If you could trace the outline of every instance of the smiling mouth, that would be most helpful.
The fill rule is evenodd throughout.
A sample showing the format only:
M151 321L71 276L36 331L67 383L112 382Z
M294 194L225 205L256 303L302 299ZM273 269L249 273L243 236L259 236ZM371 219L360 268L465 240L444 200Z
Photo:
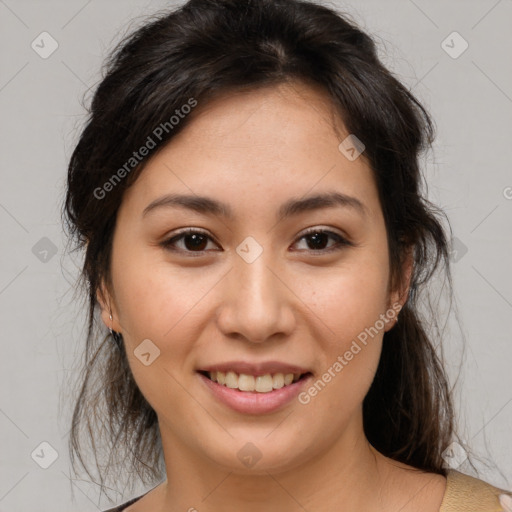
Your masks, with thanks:
M311 372L303 373L290 373L286 374L282 373L268 374L257 376L236 373L231 371L227 372L217 371L210 372L206 371L199 371L199 373L214 382L222 386L232 389L244 392L267 393L293 384L311 375Z

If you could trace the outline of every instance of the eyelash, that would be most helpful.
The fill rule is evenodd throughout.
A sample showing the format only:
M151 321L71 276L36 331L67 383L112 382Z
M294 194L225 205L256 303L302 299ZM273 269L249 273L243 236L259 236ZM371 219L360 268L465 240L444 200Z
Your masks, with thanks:
M354 246L354 244L337 233L327 230L319 228L311 228L301 235L301 237L296 241L300 241L305 238L314 234L325 234L337 241L337 243L329 248L316 250L305 250L312 254L319 253L322 255L341 250L345 247L350 246ZM188 228L180 232L179 232L172 237L161 242L160 245L167 250L189 254L193 257L201 256L205 251L192 251L173 247L173 244L189 235L197 234L203 236L216 243L206 232L196 228Z

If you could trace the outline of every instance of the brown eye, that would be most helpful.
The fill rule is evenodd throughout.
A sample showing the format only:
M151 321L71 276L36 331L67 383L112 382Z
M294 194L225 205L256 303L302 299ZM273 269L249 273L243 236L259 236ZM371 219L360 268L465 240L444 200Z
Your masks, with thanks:
M208 242L212 240L206 233L199 230L189 229L178 234L167 240L163 241L160 245L168 250L186 252L194 252L199 253L204 252L208 244ZM182 242L182 247L177 247L178 242Z
M329 231L316 228L309 231L300 238L299 241L306 240L307 250L314 253L314 252L327 253L333 251L342 249L345 246L352 246L353 244L340 235L330 231ZM327 247L329 239L335 240L335 243L329 247Z

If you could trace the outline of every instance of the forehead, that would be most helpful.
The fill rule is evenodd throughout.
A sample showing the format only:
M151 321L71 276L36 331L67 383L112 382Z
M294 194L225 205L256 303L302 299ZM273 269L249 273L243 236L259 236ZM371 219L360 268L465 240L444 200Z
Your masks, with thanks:
M357 196L371 208L376 193L371 170L363 155L352 162L339 150L339 143L349 135L326 94L322 89L299 83L292 83L223 95L204 104L199 102L186 126L150 160L135 183L127 191L125 200L142 212L149 202L168 191L217 197L224 202L231 202L235 199L256 205L255 195L270 208L273 200L283 196L299 197L311 192L335 188L340 192Z
M313 136L313 132L319 132L318 135L324 137L328 134L338 139L343 133L348 134L328 95L321 86L296 82L289 82L268 86L263 86L248 90L240 90L229 93L223 93L203 104L199 102L190 116L192 122L174 138L175 143L188 142L192 139L208 144L237 146L249 150L247 142L257 143L274 147L294 141L301 135L302 141ZM310 129L303 130L306 123Z

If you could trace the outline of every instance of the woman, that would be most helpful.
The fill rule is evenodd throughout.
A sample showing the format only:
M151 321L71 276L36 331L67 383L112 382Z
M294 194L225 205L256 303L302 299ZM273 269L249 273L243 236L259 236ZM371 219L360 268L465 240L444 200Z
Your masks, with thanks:
M94 443L101 427L113 445L105 468L98 462L101 485L123 449L130 468L154 488L110 511L300 511L365 510L394 511L505 510L512 497L487 483L446 468L447 453L455 448L450 390L432 338L417 307L417 297L439 269L450 280L447 239L437 209L422 196L418 155L433 142L433 127L427 111L379 62L373 41L352 22L326 7L296 0L194 0L144 26L119 45L93 98L90 117L70 161L65 211L70 233L86 251L82 277L89 297L89 327L85 373L73 419L71 448L83 463L78 430L85 424ZM95 321L98 308L109 334L99 339Z

